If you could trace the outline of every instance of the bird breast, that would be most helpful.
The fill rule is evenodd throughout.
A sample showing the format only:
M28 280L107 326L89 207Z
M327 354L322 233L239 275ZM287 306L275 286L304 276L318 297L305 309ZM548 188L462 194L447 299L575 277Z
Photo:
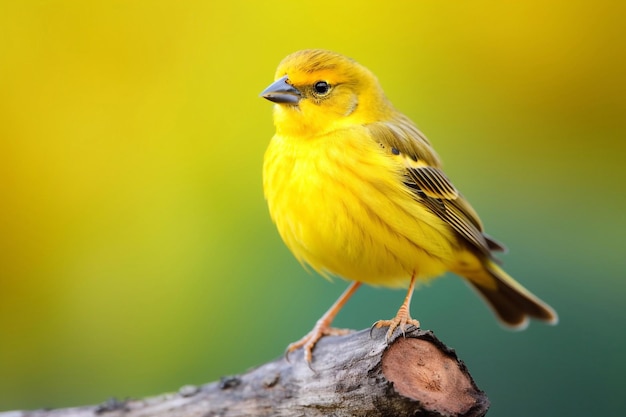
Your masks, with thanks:
M445 260L452 257L451 236L445 236L447 230L439 219L415 201L415 197L403 184L403 171L390 152L385 152L378 143L368 138L365 131L356 130L306 140L277 135L273 138L265 155L264 168L264 189L271 216L283 240L299 261L307 263L320 273L337 275L347 279L385 286L405 286L413 273L422 278L438 275L445 271Z

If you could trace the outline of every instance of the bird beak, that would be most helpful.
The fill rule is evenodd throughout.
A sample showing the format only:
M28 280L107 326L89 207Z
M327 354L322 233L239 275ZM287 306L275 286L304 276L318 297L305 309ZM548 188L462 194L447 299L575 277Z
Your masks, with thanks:
M300 91L288 83L288 76L283 76L265 89L260 95L264 98L275 103L297 104L300 100L302 95Z

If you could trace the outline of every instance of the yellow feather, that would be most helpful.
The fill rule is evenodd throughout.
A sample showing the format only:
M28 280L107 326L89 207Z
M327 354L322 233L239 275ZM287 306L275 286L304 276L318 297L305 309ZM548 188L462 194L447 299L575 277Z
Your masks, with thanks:
M529 316L552 322L556 322L556 313L511 278L492 261L491 251L503 248L484 234L478 215L442 172L439 159L428 140L407 117L398 112L386 98L375 76L355 61L330 51L306 50L288 56L278 67L275 81L262 95L275 103L274 116L276 132L266 152L264 162L264 189L271 216L283 240L299 261L308 264L323 275L331 274L355 281L384 286L406 286L414 278L423 281L450 271L456 272L477 288L506 324L517 327Z
M264 185L271 215L284 241L298 259L307 263L320 272L328 272L348 279L379 285L395 286L406 285L414 272L423 279L446 272L445 265L453 260L452 244L454 237L443 221L415 201L402 182L403 174L402 167L392 156L385 154L375 140L367 138L368 132L359 126L312 140L303 141L292 137L274 136L266 153L264 169Z

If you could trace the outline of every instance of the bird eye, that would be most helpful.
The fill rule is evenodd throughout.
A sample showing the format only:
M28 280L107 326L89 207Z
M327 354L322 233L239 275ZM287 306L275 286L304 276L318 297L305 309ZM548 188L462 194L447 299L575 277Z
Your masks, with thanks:
M325 81L317 81L313 86L314 91L316 95L321 96L325 95L330 91L330 87L332 87Z

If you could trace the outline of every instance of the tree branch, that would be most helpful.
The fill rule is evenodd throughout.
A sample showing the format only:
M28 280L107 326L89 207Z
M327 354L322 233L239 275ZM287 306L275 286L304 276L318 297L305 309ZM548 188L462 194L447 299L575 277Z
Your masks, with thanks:
M240 375L228 377L200 387L186 386L175 393L139 400L120 401L110 400L98 406L94 406L49 410L0 412L0 417L174 417L304 416L482 416L488 411L489 401L485 394L477 388L466 367L456 356L455 351L447 347L430 332L411 327L404 338L398 331L388 345L384 339L386 329L375 329L370 338L369 329L344 336L325 337L319 341L314 351L312 370L303 359L302 350L293 352L290 364L283 358L267 363Z

